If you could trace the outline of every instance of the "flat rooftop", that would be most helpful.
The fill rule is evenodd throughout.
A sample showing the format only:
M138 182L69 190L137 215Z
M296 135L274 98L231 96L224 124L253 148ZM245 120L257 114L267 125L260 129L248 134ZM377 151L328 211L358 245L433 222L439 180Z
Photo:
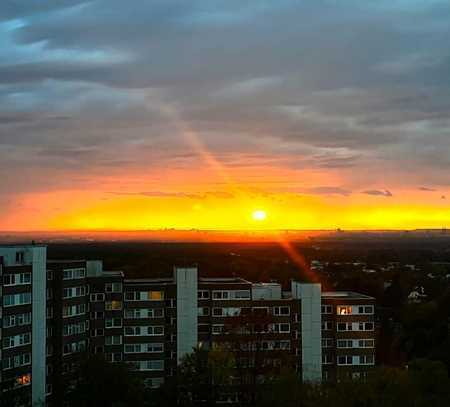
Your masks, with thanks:
M346 298L357 299L359 298L364 299L375 299L374 297L368 296L364 294L359 293L350 291L324 291L326 292L322 292L322 297L327 298Z
M231 284L252 284L251 282L239 277L200 277L199 279L199 283L214 284L218 283Z

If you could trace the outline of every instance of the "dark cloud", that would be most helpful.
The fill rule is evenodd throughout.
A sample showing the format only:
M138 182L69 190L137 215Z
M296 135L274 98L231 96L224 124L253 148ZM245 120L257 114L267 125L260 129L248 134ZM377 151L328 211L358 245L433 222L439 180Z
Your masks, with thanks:
M368 190L363 192L364 194L376 196L391 197L394 195L388 190Z

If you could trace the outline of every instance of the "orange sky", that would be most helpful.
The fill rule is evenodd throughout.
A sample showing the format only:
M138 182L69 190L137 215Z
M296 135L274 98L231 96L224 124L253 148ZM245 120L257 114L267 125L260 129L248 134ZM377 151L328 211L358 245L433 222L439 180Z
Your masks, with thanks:
M0 231L192 229L252 230L271 229L402 229L450 227L449 139L450 119L448 11L439 1L397 1L355 2L281 1L256 2L199 0L174 7L171 1L136 3L132 9L125 2L110 0L107 14L101 2L84 2L78 6L54 1L41 8L25 1L0 16ZM253 211L265 211L264 220L254 220Z
M17 209L13 208L0 219L3 230L133 230L170 228L187 229L252 230L269 229L393 229L438 228L450 225L450 211L446 200L428 192L413 190L404 190L391 197L354 193L347 196L337 194L276 191L280 184L246 185L215 184L214 190L203 182L210 174L206 171L202 174L185 174L183 185L177 188L172 185L164 191L143 192L135 186L131 189L113 193L103 190L69 190L24 194ZM258 221L251 216L255 210L264 210L267 215L266 220Z

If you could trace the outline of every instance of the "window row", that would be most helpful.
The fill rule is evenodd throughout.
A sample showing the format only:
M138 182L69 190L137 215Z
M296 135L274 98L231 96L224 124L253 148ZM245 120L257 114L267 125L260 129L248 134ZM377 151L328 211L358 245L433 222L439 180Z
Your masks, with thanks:
M22 366L30 365L31 363L31 353L24 353L26 354L22 354L7 358L2 359L2 366L4 370L9 369L16 368Z
M125 329L125 336L159 336L164 335L164 326L126 326Z
M354 306L337 306L337 315L370 315L374 314L374 306L370 305L365 305L359 306L352 305Z
M73 287L63 288L63 299L80 297L87 295L87 290L86 286L76 286L78 287Z
M3 285L5 286L9 286L22 285L31 284L31 275L30 271L25 273L19 273L11 274L13 273L4 274L3 279Z
M164 352L164 344L162 343L138 343L136 344L126 344L124 347L124 352L127 353L157 353Z
M249 300L251 297L250 290L215 290L213 291L212 292L212 296L213 300Z
M81 340L81 341L69 343L64 345L63 348L63 354L65 355L73 353L80 353L86 351L86 342L85 340Z
M343 305L341 306L336 306L336 315L370 315L374 314L374 305ZM333 305L321 305L321 314L333 314Z
M356 356L352 355L345 355L341 356L337 356L337 364L340 365L374 365L374 355L360 355Z
M121 345L122 343L122 336L120 335L115 335L111 336L106 336L105 339L105 345L111 346L114 345Z
M159 301L164 300L164 291L126 291L125 294L125 300L128 301Z
M374 323L372 322L360 322L346 323L340 322L338 323L337 324L337 331L373 331L374 329ZM333 322L331 321L322 321L321 326L322 330L326 331L327 330L333 330Z
M63 327L63 336L69 336L74 335L81 334L87 331L89 327L89 321L83 321L78 323L70 324L64 324Z
M25 333L17 335L5 337L3 340L3 348L6 349L27 345L31 343L31 333Z
M164 309L162 308L138 308L134 309L126 309L125 312L124 317L127 319L154 318L160 318L164 317Z
M78 279L84 278L86 275L86 270L83 268L78 268L74 269L67 269L63 270L63 280L67 280Z
M26 292L26 293L13 294L9 295L4 295L3 300L3 304L5 307L22 305L26 305L31 304L31 297L32 297L30 292Z
M337 343L337 348L374 348L375 343L374 339L354 339L352 340L338 340Z
M351 323L337 323L337 331L372 331L374 330L374 326L373 322L353 322Z
M23 326L31 324L31 313L29 312L27 313L18 314L12 315L7 315L3 316L3 328L9 328L17 326Z
M88 308L86 304L78 304L76 305L68 306L64 306L63 309L63 318L65 318L82 315L86 313L88 310Z
M141 361L127 362L130 366L131 371L132 370L143 371L160 371L164 370L164 360L147 360L145 361Z

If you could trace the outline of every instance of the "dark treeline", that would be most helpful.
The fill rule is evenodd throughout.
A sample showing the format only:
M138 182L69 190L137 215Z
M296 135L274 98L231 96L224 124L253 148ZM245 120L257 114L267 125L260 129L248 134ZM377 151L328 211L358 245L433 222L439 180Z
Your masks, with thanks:
M263 383L240 383L233 378L231 373L236 369L233 357L222 351L209 351L197 350L185 358L176 375L170 379L159 389L146 389L142 382L129 372L127 366L122 364L111 365L98 357L88 357L81 367L78 384L66 397L67 405L73 407L157 407L161 406L204 407L216 405L221 402L230 402L236 406L269 407L416 407L448 407L450 403L450 380L446 368L442 363L421 359L413 361L405 368L380 368L372 373L365 381L342 381L336 384L303 384L297 374L287 368L269 378Z

